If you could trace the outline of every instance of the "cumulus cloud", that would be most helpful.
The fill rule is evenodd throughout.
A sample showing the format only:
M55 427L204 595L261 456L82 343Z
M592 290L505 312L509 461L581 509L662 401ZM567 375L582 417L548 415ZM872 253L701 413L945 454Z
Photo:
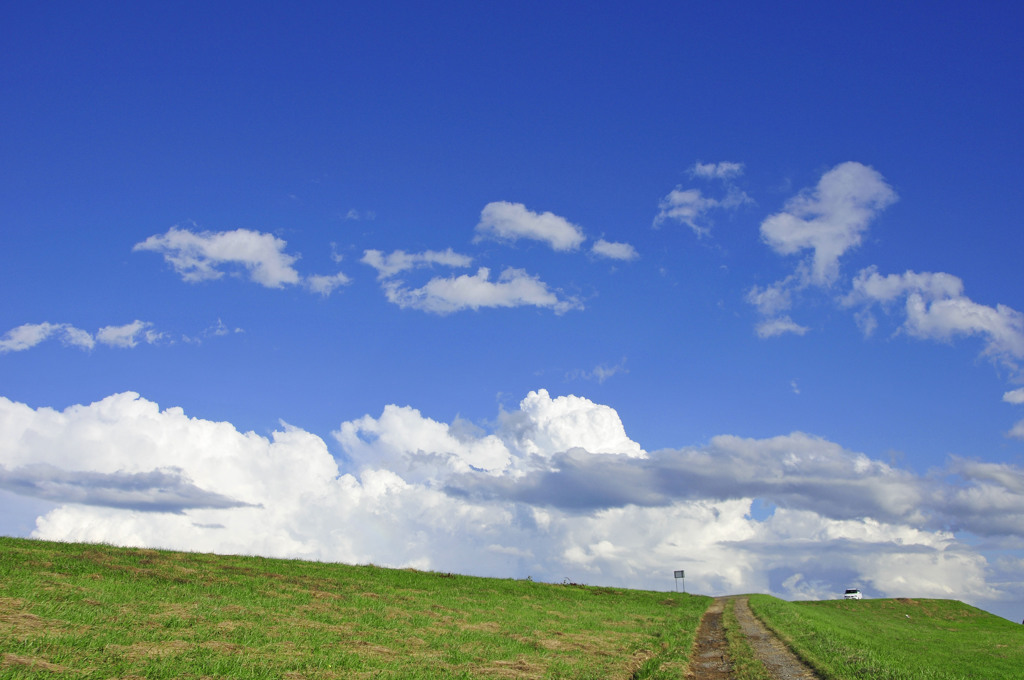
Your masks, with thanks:
M474 240L493 239L507 241L515 241L522 238L544 241L555 251L573 251L578 249L585 239L582 229L564 218L550 212L536 213L529 210L523 204L499 201L487 204L481 212L480 220L476 227L477 235Z
M639 258L639 254L631 244L618 242L610 242L603 239L599 239L593 245L591 250L593 254L605 258L626 261L631 261Z
M428 250L422 253L408 253L402 250L396 250L388 255L378 250L366 250L361 261L377 270L379 279L386 279L408 270L438 264L449 267L458 268L469 267L472 263L472 257L460 254L449 248L444 251L438 251Z
M976 335L985 338L985 354L1010 362L1024 358L1024 314L1004 305L992 307L976 303L963 294L963 283L958 277L944 273L920 273L909 271L902 274L880 275L875 267L869 267L859 272L854 280L851 292L843 299L845 305L862 307L862 318L870 321L863 328L868 332L875 327L874 317L869 313L875 303L888 310L895 302L903 300L905 319L901 327L907 334L917 338L947 341L958 335Z
M320 436L285 425L268 436L239 431L230 423L202 420L128 392L60 411L0 399L0 489L59 504L38 518L34 537L363 563L557 581L569 575L578 582L671 590L671 569L686 568L691 589L703 593L771 592L784 596L836 597L848 583L857 583L877 596L954 596L983 606L1009 596L1024 597L1008 541L1024 532L1024 470L1011 464L955 459L935 475L917 476L815 436L798 432L764 439L719 435L704 445L648 452L628 436L616 410L585 398L536 390L486 428L459 420L446 424L408 406L387 405L380 414L343 421L334 433L337 459ZM961 531L984 537L1001 552L998 565L956 534ZM770 514L754 513L754 506L770 508Z
M154 330L152 323L135 320L134 322L120 326L106 326L98 330L96 334L96 341L115 347L130 348L137 346L140 341L152 344L160 340L164 335Z
M794 273L766 287L753 286L746 295L747 301L757 307L763 319L756 327L759 337L766 338L788 333L803 335L808 329L780 313L790 309L794 295L813 286L826 288L832 286L839 274L839 260L846 252L860 244L870 224L877 214L897 199L896 194L876 170L856 162L846 162L834 167L823 175L814 189L805 190L787 201L782 212L770 216L763 221L760 228L761 237L775 252L786 255L797 254L805 250L813 251L808 257L797 264ZM874 319L867 314L857 317L862 328L869 331L874 328Z
M298 284L301 278L293 266L299 257L284 252L288 243L274 235L246 229L217 232L204 231L195 232L173 226L164 234L151 236L134 246L134 251L150 251L160 253L165 259L186 282L195 282L221 278L224 274L222 267L234 265L244 267L253 281L267 287L280 288L287 284Z
M533 306L552 309L558 315L573 309L582 309L582 305L576 298L561 298L537 277L529 274L522 269L506 268L495 281L490 281L490 269L481 266L476 274L433 278L421 288L408 288L402 280L386 280L382 286L389 301L403 308L417 309L443 315L467 309L477 310L483 308Z
M1013 404L1024 404L1024 388L1018 388L1018 389L1010 391L1004 393L1003 397L1003 401Z
M160 253L184 281L192 283L223 278L226 271L236 272L239 268L247 273L250 280L267 288L282 288L287 285L303 285L312 292L326 296L342 285L348 284L350 280L345 274L301 276L293 265L300 257L286 252L287 242L271 234L242 228L229 231L193 231L173 226L166 233L151 236L133 247L133 251L150 251Z
M856 162L847 162L836 166L824 174L814 189L804 191L787 201L782 212L772 215L763 221L760 228L762 239L778 253L788 255L811 249L810 282L816 285L828 285L837 278L839 270L839 258L850 249L859 245L869 225L878 213L896 200L897 195L876 170Z

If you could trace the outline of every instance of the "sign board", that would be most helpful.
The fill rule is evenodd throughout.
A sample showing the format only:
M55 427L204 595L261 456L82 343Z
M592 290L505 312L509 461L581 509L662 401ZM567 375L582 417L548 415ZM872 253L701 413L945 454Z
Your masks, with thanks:
M674 577L678 579L679 578L684 578L684 572L683 570L679 570L674 572Z

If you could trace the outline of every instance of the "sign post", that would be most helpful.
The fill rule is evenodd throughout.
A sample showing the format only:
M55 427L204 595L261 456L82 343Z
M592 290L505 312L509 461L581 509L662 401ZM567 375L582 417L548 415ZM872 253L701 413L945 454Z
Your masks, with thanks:
M685 594L685 577L684 579L685 574L683 570L677 570L673 573L676 580L676 589L678 593L679 587L679 580L682 579L683 581L683 591Z

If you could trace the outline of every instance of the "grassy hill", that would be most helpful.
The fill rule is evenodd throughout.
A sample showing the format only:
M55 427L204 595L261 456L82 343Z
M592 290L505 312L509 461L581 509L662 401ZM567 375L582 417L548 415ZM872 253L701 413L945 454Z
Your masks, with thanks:
M787 602L764 595L751 595L749 600L750 607L759 618L825 678L846 679L870 678L874 680L961 680L972 678L983 680L1018 680L1024 677L1024 627L957 601L929 599L886 599L851 601Z
M693 595L478 578L437 573L282 560L44 542L0 537L0 678L398 678L680 678L700 617L711 599Z
M411 570L45 542L0 537L0 678L291 678L682 678L697 627L710 598L693 595L480 578ZM787 602L761 594L748 597L753 611L828 680L918 680L1007 679L1024 677L1024 627L953 600L887 600ZM763 677L753 668L741 677Z

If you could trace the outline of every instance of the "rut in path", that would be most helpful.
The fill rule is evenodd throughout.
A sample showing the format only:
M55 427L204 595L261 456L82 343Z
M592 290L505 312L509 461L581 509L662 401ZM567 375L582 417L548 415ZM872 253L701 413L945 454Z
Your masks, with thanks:
M697 635L687 680L728 680L734 677L722 620L726 602L731 599L735 600L735 613L742 630L755 654L775 680L818 680L818 676L805 665L751 613L746 597L724 598L715 599L702 619Z

